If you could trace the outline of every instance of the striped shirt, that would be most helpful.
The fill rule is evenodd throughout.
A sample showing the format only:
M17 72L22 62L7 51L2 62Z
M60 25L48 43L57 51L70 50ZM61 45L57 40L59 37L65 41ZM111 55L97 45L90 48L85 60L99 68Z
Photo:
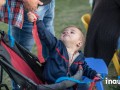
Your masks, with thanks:
M24 21L23 17L24 19L24 11L23 4L23 0L9 0L10 14L10 18L9 18L11 21L12 25L13 25L19 28L22 28L23 24L23 19ZM8 13L7 4L6 4L0 8L0 21L7 23L8 23Z

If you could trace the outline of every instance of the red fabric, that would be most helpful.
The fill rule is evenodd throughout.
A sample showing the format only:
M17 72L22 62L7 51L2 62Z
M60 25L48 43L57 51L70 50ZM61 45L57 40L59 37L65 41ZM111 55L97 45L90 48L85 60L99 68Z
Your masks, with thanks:
M81 62L73 62L74 64L79 65L84 64Z
M95 83L101 79L98 77L94 77L93 82L91 82L89 89L89 90L93 90L93 87L97 84Z
M61 54L59 49L57 47L56 50L61 57L62 58L66 61L64 62L69 62L69 60L68 60L62 55Z
M95 82L91 82L89 89L89 90L93 90L93 87L97 84Z
M61 57L62 58L63 58L65 62L69 62L69 60L68 60L61 54L59 49L57 47L56 50ZM83 63L79 61L80 62L73 62L73 64L79 65L83 64Z
M37 84L42 84L42 81L39 80L35 74L31 69L26 63L23 59L22 61L22 58L16 54L13 50L6 45L5 46L4 42L1 42L1 45L7 50L9 54L11 59L11 63L14 68L19 72L26 76L32 80Z
M38 58L40 62L40 63L44 63L45 61L42 54L42 45L40 40L39 37L37 29L36 21L35 20L32 32L36 45L37 49Z

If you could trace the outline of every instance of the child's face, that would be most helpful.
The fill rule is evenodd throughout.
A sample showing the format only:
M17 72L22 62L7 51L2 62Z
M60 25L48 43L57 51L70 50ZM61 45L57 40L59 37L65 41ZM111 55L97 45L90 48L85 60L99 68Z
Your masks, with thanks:
M77 46L81 46L79 44L83 43L82 42L82 33L78 28L74 27L69 27L65 29L61 35L61 39L64 43Z

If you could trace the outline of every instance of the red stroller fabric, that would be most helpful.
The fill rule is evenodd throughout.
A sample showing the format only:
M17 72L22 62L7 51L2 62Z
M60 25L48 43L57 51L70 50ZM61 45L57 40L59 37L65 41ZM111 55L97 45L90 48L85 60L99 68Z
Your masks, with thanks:
M42 46L41 42L39 38L38 32L36 24L36 22L34 22L34 24L32 32L36 45L37 49L38 58L40 62L40 63L44 63L45 61L42 54Z
M16 54L13 50L10 50L12 49L7 46L2 42L1 41L1 45L4 46L4 47L8 52L10 56L11 60L11 63L13 67L21 73L26 76L32 80L36 83L38 84L42 84L42 82L38 79L40 78L37 78L35 74L31 69L26 63L27 62L23 61L21 57Z

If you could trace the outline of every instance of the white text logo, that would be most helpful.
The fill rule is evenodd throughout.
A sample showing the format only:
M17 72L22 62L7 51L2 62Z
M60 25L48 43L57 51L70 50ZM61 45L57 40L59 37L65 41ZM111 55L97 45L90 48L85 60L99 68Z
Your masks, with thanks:
M120 84L120 76L118 76L118 80L105 78L105 84Z

